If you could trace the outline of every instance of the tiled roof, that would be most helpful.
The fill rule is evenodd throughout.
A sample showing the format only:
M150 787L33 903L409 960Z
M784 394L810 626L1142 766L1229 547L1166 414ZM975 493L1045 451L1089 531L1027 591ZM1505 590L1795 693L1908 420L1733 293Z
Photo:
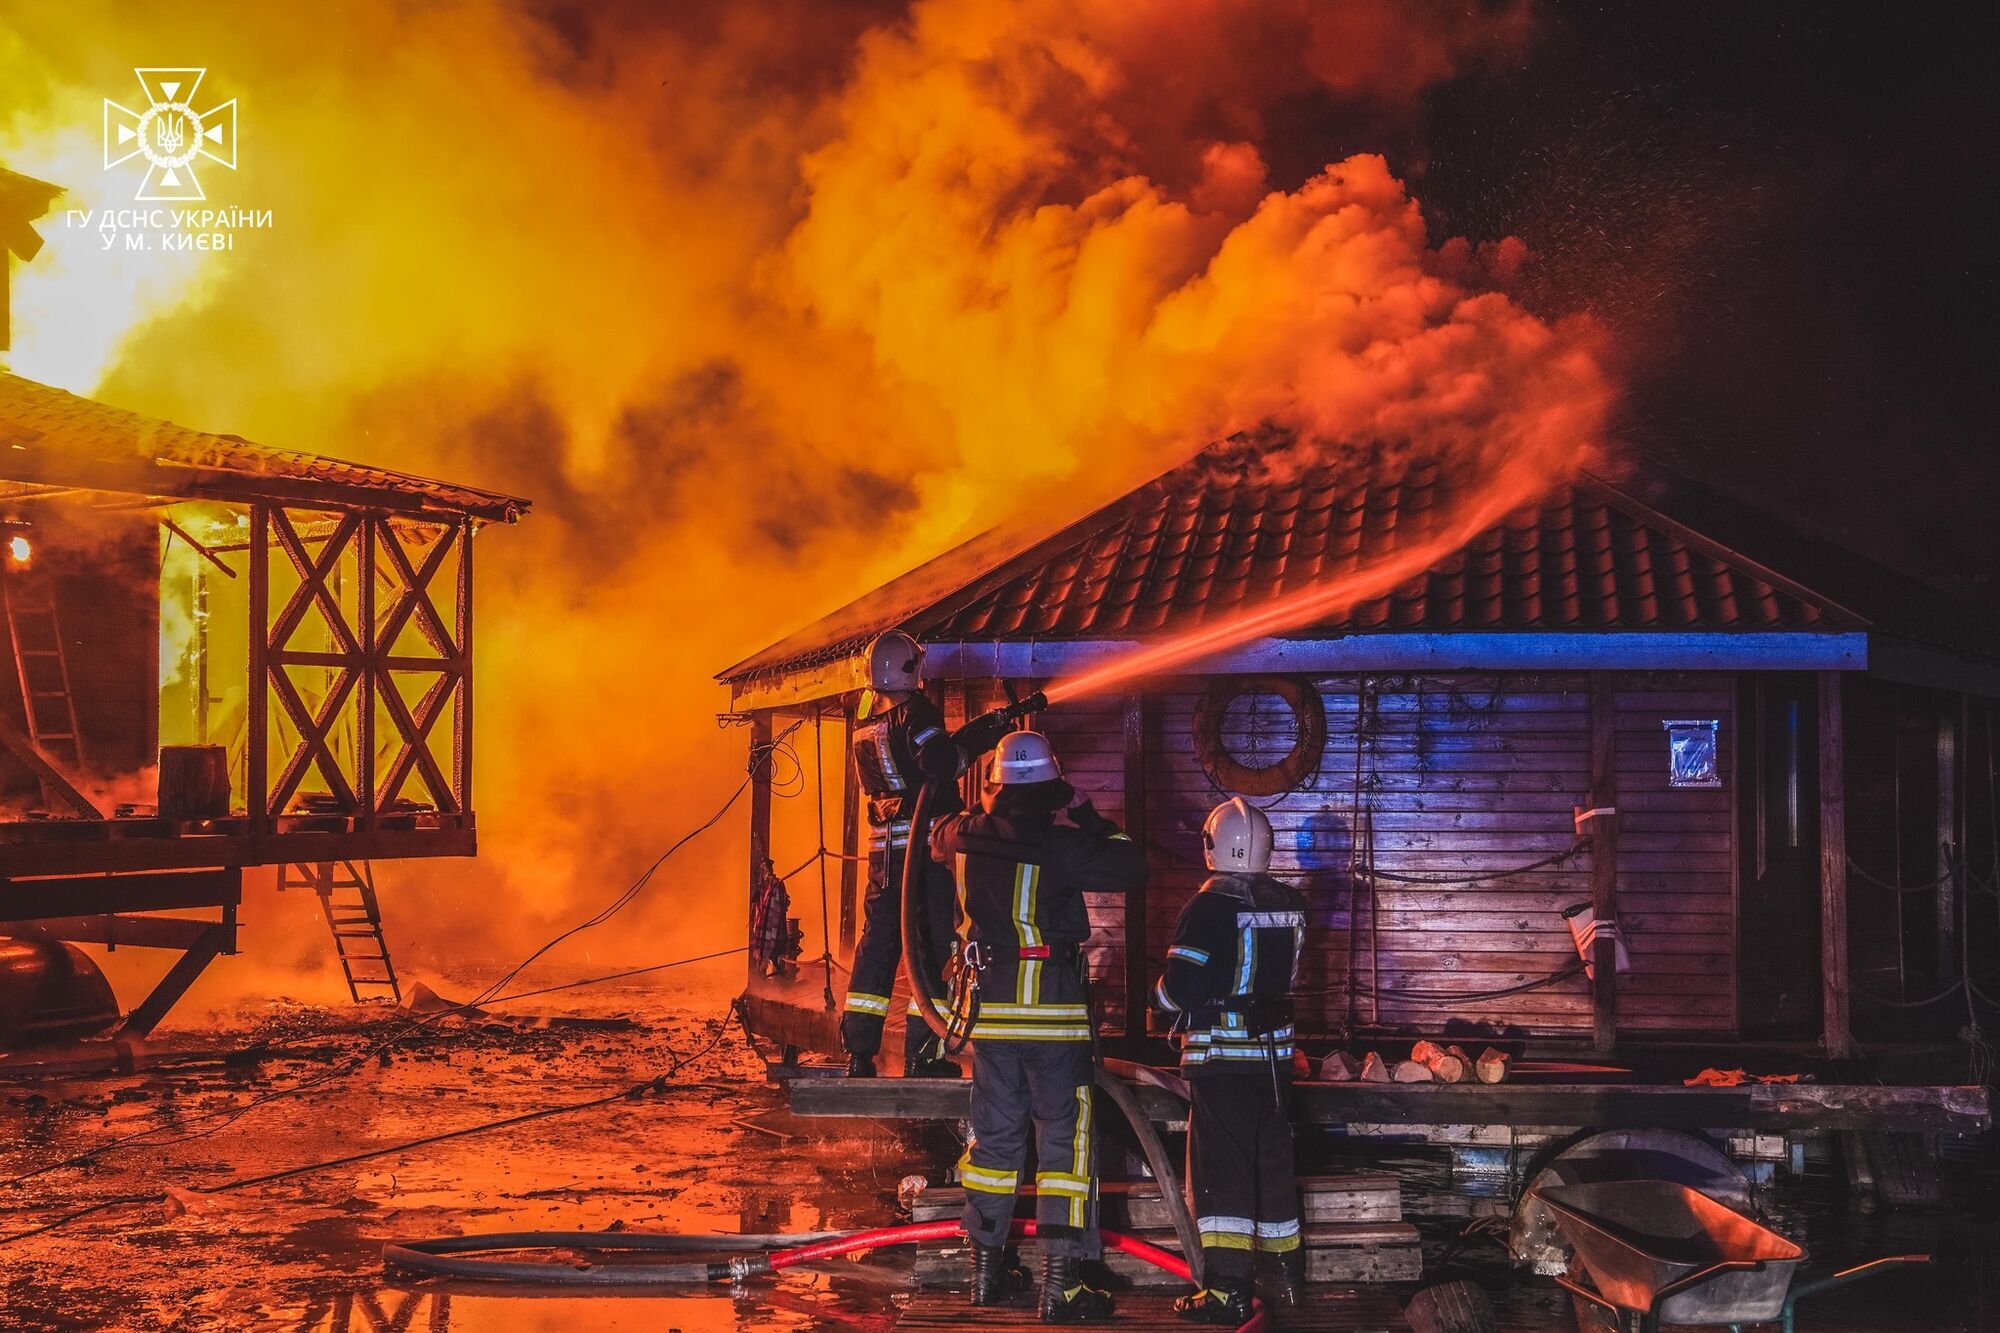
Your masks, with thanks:
M1455 507L1450 488L1434 466L1391 477L1374 466L1314 467L1296 476L1260 476L1254 459L1234 464L1205 455L1202 466L1180 470L1144 489L1097 525L953 613L924 625L925 636L953 640L1143 637L1182 630L1383 559L1436 535ZM1586 480L1558 487L1539 503L1522 508L1392 592L1299 632L1317 637L1367 631L1594 630L1799 630L1853 628L1852 619L1750 566L1653 520L1600 483Z
M150 418L15 376L0 372L0 490L15 482L23 495L50 488L110 490L156 497L320 501L345 507L374 502L407 511L447 512L510 521L530 507L523 499L297 451L268 448L234 436L213 434Z
M1268 439L1225 441L1011 559L949 553L721 673L721 680L737 681L846 658L882 629L899 625L931 641L1126 639L1173 633L1378 560L1435 534L1459 506L1448 476L1433 465L1403 467L1390 454L1285 469L1269 460L1287 456ZM1601 479L1581 476L1509 515L1393 592L1291 633L1315 638L1370 631L1843 631L1866 627L1863 615L1682 524Z

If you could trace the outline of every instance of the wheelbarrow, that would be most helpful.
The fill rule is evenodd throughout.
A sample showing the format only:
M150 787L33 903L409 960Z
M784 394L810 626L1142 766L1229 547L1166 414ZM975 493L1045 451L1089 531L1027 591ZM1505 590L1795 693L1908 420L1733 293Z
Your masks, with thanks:
M1793 1333L1797 1300L1900 1266L1929 1264L1928 1254L1884 1258L1793 1287L1793 1277L1806 1256L1801 1246L1692 1188L1657 1180L1543 1186L1533 1193L1549 1208L1591 1287L1564 1276L1556 1280L1582 1302L1608 1312L1620 1333L1654 1333L1664 1325L1721 1325L1739 1333L1743 1325L1775 1321Z

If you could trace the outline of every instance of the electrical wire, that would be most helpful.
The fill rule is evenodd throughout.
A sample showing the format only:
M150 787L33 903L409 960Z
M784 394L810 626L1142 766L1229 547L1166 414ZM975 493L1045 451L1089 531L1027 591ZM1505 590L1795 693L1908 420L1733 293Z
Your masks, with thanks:
M501 992L521 971L565 940L611 919L643 891L659 867L695 837L716 825L747 789L760 763L766 764L782 750L787 740L804 722L800 718L766 744L753 749L745 779L707 820L680 838L648 866L635 881L593 917L546 942L473 999L432 1014L406 1019L402 1026L354 1056L298 1084L261 1094L240 1106L201 1114L188 1123L205 1126L191 1133L154 1141L150 1146L173 1146L217 1133L263 1105L310 1090L347 1075L419 1031L489 1003L501 1002ZM172 1127L164 1124L135 1132L74 1155L0 1181L0 1186L14 1186L52 1171L81 1164L166 1133ZM675 963L632 971L657 970ZM554 989L571 989L582 982ZM543 992L524 992L508 998Z
M279 1181L553 1117L604 1107L623 1101L636 1100L650 1092L664 1096L668 1092L706 1090L729 1086L705 1083L674 1085L667 1082L674 1074L713 1051L727 1030L726 1023L703 1049L686 1058L678 1058L667 1073L598 1097L550 1106L334 1158L315 1161L231 1181L212 1187L190 1189L190 1194L213 1195ZM170 1196L165 1190L143 1194L123 1195L101 1200L41 1224L0 1237L0 1247L51 1232L83 1218L118 1207L163 1202Z
M1458 991L1448 992L1361 985L1296 990L1291 993L1298 997L1322 997L1347 993L1350 989L1357 995L1415 1002L1436 1003L1472 1003L1499 999L1551 986L1583 972L1586 964L1579 961L1546 976L1488 991Z

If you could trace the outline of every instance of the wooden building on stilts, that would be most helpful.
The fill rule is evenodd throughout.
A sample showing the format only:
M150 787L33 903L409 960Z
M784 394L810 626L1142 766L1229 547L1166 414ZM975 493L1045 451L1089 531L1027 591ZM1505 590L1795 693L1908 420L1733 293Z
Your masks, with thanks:
M143 1038L215 957L234 952L246 868L280 866L280 884L317 892L354 998L396 996L370 864L377 860L473 854L477 843L471 779L473 534L484 523L514 521L528 506L515 498L183 428L0 372L0 609L9 657L0 678L0 956L39 986L82 964L74 943L161 949L178 956L151 991L118 1020L121 1035ZM102 1026L17 987L0 997L0 1045Z
M1089 962L1107 1044L1149 1051L1144 999L1181 906L1202 880L1199 826L1213 803L1242 794L1266 809L1278 833L1276 866L1308 895L1311 935L1298 1021L1308 1046L1446 1039L1660 1070L1661 1093L1706 1066L1818 1072L1823 1089L1856 1078L1858 1049L1874 1057L1866 1075L1940 1111L1930 1127L1984 1125L1985 1092L1970 1084L1960 1030L2000 1015L2000 847L1995 838L1995 707L2000 695L2000 637L1976 610L1681 481L1581 476L1552 489L1382 596L1037 715L1075 784L1147 846L1153 872L1143 893L1094 902ZM1026 549L996 551L989 537L943 556L721 673L754 754L795 720L825 736L853 724L867 640L895 626L923 640L931 685L953 721L1152 644L1413 548L1442 532L1461 499L1448 472L1382 455L1275 470L1264 463L1283 441L1227 440ZM744 1000L752 1028L796 1049L835 1050L838 997L866 870L866 827L837 746L826 745L828 921L808 930L800 969L753 968ZM753 761L751 873L769 875L773 845L812 847ZM1448 1089L1456 1116L1599 1125L1620 1116L1501 1105L1521 1089ZM1385 1091L1319 1117L1436 1122L1442 1103L1401 1113ZM814 910L811 871L792 893L806 917Z

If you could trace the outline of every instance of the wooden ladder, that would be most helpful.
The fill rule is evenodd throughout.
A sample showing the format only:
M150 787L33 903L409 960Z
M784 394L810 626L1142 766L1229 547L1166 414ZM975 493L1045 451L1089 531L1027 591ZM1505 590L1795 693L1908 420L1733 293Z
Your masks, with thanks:
M381 928L379 903L369 862L341 861L283 865L280 872L279 890L295 887L311 888L317 893L332 935L352 999L362 1001L364 988L378 993L385 990L394 1001L401 1002L400 987Z
M19 683L28 738L51 760L65 766L70 774L81 773L83 752L53 584L45 578L26 581L17 573L0 578L0 602L4 607ZM44 784L44 798L53 803L61 799Z

